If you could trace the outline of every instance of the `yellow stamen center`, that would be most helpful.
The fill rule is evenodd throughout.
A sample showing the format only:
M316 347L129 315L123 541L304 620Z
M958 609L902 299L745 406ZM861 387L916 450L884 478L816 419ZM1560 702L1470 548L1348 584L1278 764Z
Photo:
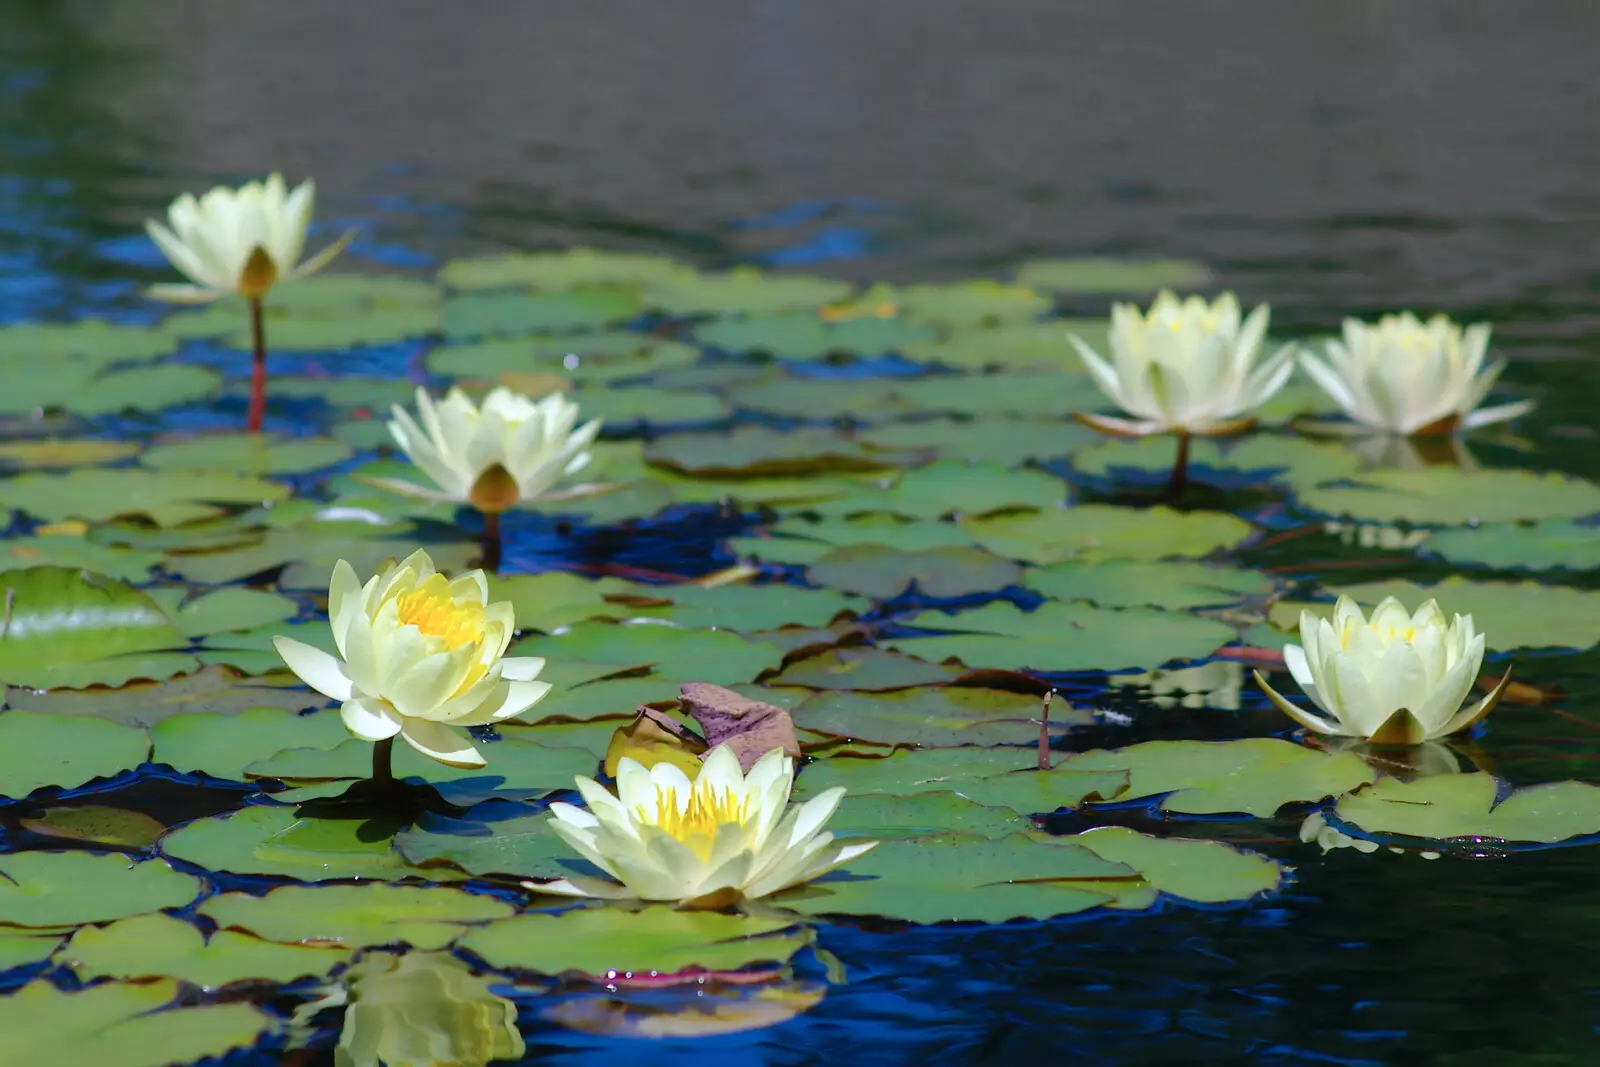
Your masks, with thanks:
M635 810L640 822L646 824L654 823L659 829L688 846L703 859L708 857L717 827L728 823L743 825L751 815L748 797L740 797L731 790L695 789L689 796L687 805L680 811L677 791L659 786L657 790L654 821L646 805L641 805Z

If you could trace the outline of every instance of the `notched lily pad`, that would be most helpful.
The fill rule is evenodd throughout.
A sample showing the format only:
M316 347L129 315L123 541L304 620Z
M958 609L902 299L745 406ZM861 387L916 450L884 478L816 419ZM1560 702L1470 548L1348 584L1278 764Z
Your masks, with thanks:
M350 958L349 952L338 947L275 944L229 930L219 930L207 938L192 924L161 913L120 919L104 927L82 926L63 949L62 958L81 978L144 978L169 975L209 990L249 980L289 983L305 976L323 974Z
M198 895L204 886L199 878L179 872L161 859L137 861L116 853L28 851L0 857L0 924L54 929L184 906Z
M1478 852L1484 839L1501 842L1550 844L1600 834L1600 786L1574 781L1544 783L1517 789L1501 797L1501 783L1488 773L1435 775L1408 782L1386 778L1340 798L1334 813L1345 823L1378 837L1457 843L1468 853Z

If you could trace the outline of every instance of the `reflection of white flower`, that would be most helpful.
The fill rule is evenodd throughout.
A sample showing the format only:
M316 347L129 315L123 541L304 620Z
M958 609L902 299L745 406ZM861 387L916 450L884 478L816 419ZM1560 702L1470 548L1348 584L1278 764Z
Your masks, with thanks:
M1438 435L1423 437L1409 437L1392 434L1364 434L1351 441L1351 447L1363 460L1368 469L1422 470L1431 467L1443 467L1469 471L1477 470L1479 465L1463 438L1458 435Z
M1322 849L1324 854L1339 848L1352 848L1363 854L1377 853L1381 846L1375 841L1350 836L1330 826L1321 812L1313 812L1303 821L1299 834L1301 841L1307 843L1316 842ZM1416 852L1422 858L1431 860L1440 858L1440 852L1429 850ZM1408 850L1390 845L1390 852L1403 853Z
M1240 307L1232 293L1224 293L1211 305L1196 296L1180 302L1172 292L1162 291L1146 314L1133 304L1112 305L1109 362L1074 335L1070 338L1099 389L1133 419L1083 414L1078 418L1110 434L1139 435L1170 431L1194 434L1225 434L1242 430L1249 420L1241 419L1276 393L1293 373L1293 345L1283 345L1262 366L1252 368L1268 324L1269 307L1260 304L1241 324Z
M1326 521L1323 527L1325 533L1338 538L1343 544L1365 548L1376 548L1390 551L1415 548L1429 537L1429 530L1402 530L1397 527L1337 521Z
M720 745L707 754L694 781L673 763L661 761L649 769L627 757L618 765L616 797L593 779L580 777L575 781L588 810L559 802L551 804L552 828L586 859L619 881L621 886L585 879L527 884L537 890L571 895L625 897L662 901L759 898L815 878L869 851L877 842L838 844L823 827L846 791L834 787L795 808L787 808L793 777L793 761L778 748L765 753L745 776L732 749Z
M329 621L340 658L282 635L273 641L287 665L312 688L341 703L344 723L355 736L375 742L399 735L414 748L440 762L459 767L481 767L486 762L462 727L494 723L521 713L545 696L551 684L535 680L545 661L539 658L502 658L515 630L511 602L488 602L484 572L475 570L450 581L436 571L428 554L420 550L361 585L349 563L340 559L334 569L329 591Z
M498 512L522 502L543 498L560 479L575 473L591 462L589 447L601 427L598 418L577 428L578 405L556 392L536 402L501 386L487 394L480 407L457 388L436 404L421 387L417 390L418 420L396 404L389 428L400 448L439 487L437 493L401 482L384 481L384 485L435 499L469 503L483 512Z
M1477 678L1486 642L1475 630L1471 616L1456 615L1448 625L1436 602L1430 599L1411 615L1391 596L1377 606L1369 622L1359 606L1347 596L1340 596L1331 622L1305 610L1300 619L1301 645L1287 644L1283 651L1286 667L1323 715L1301 709L1276 692L1257 671L1254 678L1278 709L1316 733L1364 738L1379 744L1416 744L1468 728L1491 711L1509 679L1509 672L1495 689L1475 705L1461 707Z
M1349 317L1343 322L1343 341L1326 341L1326 362L1304 352L1299 358L1306 372L1336 401L1349 417L1375 429L1399 435L1445 431L1457 426L1471 428L1513 418L1533 409L1531 400L1489 408L1479 408L1506 364L1503 359L1484 366L1491 328L1482 322L1464 330L1445 316L1437 315L1424 324L1412 312L1383 316L1374 326Z
M489 978L475 975L449 951L412 951L407 953L369 952L325 989L322 996L297 1008L291 1023L291 1046L302 1046L312 1037L311 1018L325 1008L345 1006L344 1019L334 1057L335 1067L484 1067L491 1062L522 1059L526 1051L514 1002L491 991Z
M1199 665L1175 669L1157 669L1140 673L1113 676L1112 681L1119 686L1135 686L1149 689L1151 694L1147 699L1156 707L1167 709L1178 707L1193 709L1209 708L1235 710L1240 709L1244 674L1242 664L1235 660L1217 659Z
M314 202L314 183L308 179L291 192L276 172L263 182L250 182L239 188L216 187L199 198L186 193L174 200L167 211L170 227L154 220L146 221L147 231L169 261L195 284L156 285L148 293L158 299L186 303L204 303L232 293L258 299L277 282L310 275L325 267L354 236L353 230L304 263L300 263Z

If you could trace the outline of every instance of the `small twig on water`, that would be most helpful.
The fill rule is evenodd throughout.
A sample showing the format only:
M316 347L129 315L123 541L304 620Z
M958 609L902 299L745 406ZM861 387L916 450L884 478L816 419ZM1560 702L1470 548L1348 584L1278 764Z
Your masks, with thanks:
M1051 770L1049 724L1049 714L1053 696L1053 690L1045 692L1043 699L1040 716L1040 730L1038 742L1038 770L1047 771Z

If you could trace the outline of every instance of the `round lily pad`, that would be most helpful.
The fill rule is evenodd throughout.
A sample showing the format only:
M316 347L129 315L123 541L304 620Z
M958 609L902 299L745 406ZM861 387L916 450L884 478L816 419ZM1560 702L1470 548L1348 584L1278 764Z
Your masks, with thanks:
M236 892L213 897L201 904L200 913L216 922L219 928L245 930L269 941L292 944L336 944L354 948L402 943L424 950L444 948L472 926L509 917L516 911L510 904L496 898L444 887L401 886L377 883L312 887L282 886L260 897Z
M1549 520L1535 523L1495 523L1472 527L1460 527L1431 532L1424 543L1424 550L1452 562L1476 564L1506 570L1525 568L1538 570L1551 569L1582 571L1600 568L1600 526L1568 520Z
M196 877L176 871L163 860L132 861L125 855L82 852L28 851L0 857L0 922L8 925L50 928L97 922L187 905L199 894L204 884Z
M727 631L680 629L671 625L645 622L625 624L591 620L576 624L559 636L537 636L517 642L510 654L613 663L626 666L652 664L682 676L720 684L752 680L764 670L778 665L782 658L780 650L769 642L753 641Z
M243 875L259 874L293 878L308 882L348 878L398 878L421 873L411 869L382 829L362 819L298 819L293 808L276 806L251 806L234 813L197 819L169 831L158 843L162 853L210 870ZM433 881L449 880L447 872L429 872Z
M165 1067L223 1056L231 1050L252 1045L270 1026L269 1017L250 1004L236 1003L178 1007L179 982L171 978L141 983L110 982L66 993L42 978L0 1000L0 1050L10 1062L21 1064L93 1064L97 1067Z
M929 548L918 551L904 551L876 543L840 545L816 560L806 571L807 581L878 599L890 599L914 589L924 596L941 599L998 590L1017 583L1022 573L1019 565L974 547Z
M168 975L210 990L236 982L254 980L289 983L301 977L323 974L350 959L350 953L337 947L275 944L229 930L220 930L207 938L193 924L161 913L122 919L102 927L82 926L64 948L61 958L83 978L139 978Z
M1012 809L975 803L960 792L951 789L906 796L868 794L844 797L827 826L836 837L887 840L919 837L944 832L968 833L994 838L1032 829L1033 823Z
M1420 469L1386 469L1361 474L1354 485L1332 485L1301 490L1300 501L1305 507L1321 513L1381 522L1405 521L1423 524L1445 525L1585 517L1600 512L1600 485L1558 473L1500 469L1466 471L1442 467L1428 467Z
M697 969L732 971L758 963L783 964L811 940L802 932L782 932L795 924L787 918L719 914L711 911L683 911L657 905L634 912L612 907L584 907L557 913L531 913L491 924L469 933L460 944L496 967L552 975L574 972L599 978L657 976Z
M923 612L904 620L907 626L956 632L930 636L894 638L887 645L935 662L953 656L970 667L1025 668L1052 671L1103 670L1156 666L1175 660L1205 658L1235 638L1236 630L1227 623L1176 612L1101 608L1083 603L1048 602L1032 612L1025 612L1008 603L996 602L952 616L942 612Z
M1088 503L1062 509L962 519L961 524L977 543L998 555L1037 564L1049 564L1071 559L1117 559L1150 560L1174 557L1203 557L1220 548L1233 547L1251 534L1250 524L1232 515L1210 512L1178 512L1163 506L1135 509Z
M305 715L283 707L256 707L230 714L197 712L171 716L154 725L149 732L154 745L150 761L165 764L183 772L201 772L222 779L245 780L245 766L268 759L285 750L299 748L330 749L350 739L337 710L331 709ZM4 718L0 716L0 729L4 728Z
M150 739L145 730L93 718L59 716L28 711L12 710L0 714L0 795L19 799L44 786L71 788L142 765L150 751Z
M1264 574L1239 568L1188 562L1089 562L1069 561L1042 568L1031 569L1024 574L1024 585L1048 596L1064 600L1086 600L1102 607L1125 607L1148 606L1175 609L1222 606L1269 593L1275 588L1272 579Z
M48 522L74 518L97 522L123 516L144 516L165 527L220 514L219 504L266 504L287 499L289 487L254 476L218 470L198 471L80 468L61 474L33 472L0 481L0 507L16 508Z

